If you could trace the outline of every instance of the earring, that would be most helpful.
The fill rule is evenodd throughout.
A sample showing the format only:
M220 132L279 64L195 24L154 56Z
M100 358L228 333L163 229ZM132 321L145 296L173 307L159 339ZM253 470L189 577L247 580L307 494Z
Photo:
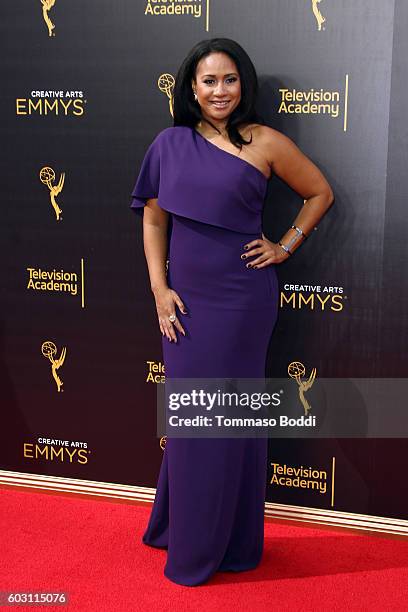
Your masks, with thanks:
M198 99L198 97L196 93L194 91L194 98L196 102Z

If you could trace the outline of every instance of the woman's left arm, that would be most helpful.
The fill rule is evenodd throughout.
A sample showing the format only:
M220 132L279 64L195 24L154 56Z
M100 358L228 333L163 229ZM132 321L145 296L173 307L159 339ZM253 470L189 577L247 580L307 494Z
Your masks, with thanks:
M268 240L262 233L264 245L258 244L256 240L246 245L251 251L247 250L247 256L260 254L258 258L251 261L250 267L260 268L271 263L279 263L289 257L301 244L319 222L334 200L334 194L327 180L319 169L296 145L292 140L280 132L263 125L261 139L261 145L266 153L273 173L277 175L302 197L305 201L296 218L288 222L288 230L281 238L277 245ZM291 228L291 225L297 226L298 230Z

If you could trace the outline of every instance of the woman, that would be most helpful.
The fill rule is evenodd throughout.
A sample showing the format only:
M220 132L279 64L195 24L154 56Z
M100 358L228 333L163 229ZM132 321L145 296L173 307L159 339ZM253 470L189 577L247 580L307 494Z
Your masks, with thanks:
M286 136L262 124L256 112L257 76L252 62L240 45L229 39L217 38L198 43L187 56L177 74L173 98L174 126L161 131L148 148L132 195L131 207L143 216L144 249L163 342L163 356L167 378L264 377L267 347L278 313L278 285L275 267L294 253L334 200L332 190L320 171ZM192 586L205 582L217 571L241 571L256 568L262 556L267 452L267 438L230 439L180 438L169 437L164 451L153 508L143 540L145 544L168 549L164 575L175 583ZM262 234L261 216L268 180L274 172L307 200L277 245Z

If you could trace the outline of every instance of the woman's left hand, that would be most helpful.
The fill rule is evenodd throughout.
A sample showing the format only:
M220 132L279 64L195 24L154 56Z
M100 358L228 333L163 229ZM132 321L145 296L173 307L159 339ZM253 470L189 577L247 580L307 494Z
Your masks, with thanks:
M250 257L258 256L246 264L248 268L260 269L269 265L280 263L286 260L289 256L280 245L269 241L262 233L262 238L257 239L250 242L245 245L244 246L245 253L241 255L241 258L245 260Z

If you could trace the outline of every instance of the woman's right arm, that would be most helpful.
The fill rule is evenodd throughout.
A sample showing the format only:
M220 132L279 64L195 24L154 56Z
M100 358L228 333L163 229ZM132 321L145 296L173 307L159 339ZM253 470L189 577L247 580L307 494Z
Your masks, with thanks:
M177 337L173 325L185 336L185 332L177 316L173 324L169 320L170 314L175 314L175 303L181 311L185 311L184 305L177 293L168 287L166 275L166 261L168 246L167 242L168 222L169 213L159 206L157 198L147 200L144 210L143 221L143 242L150 280L151 289L154 295L161 333L166 335L168 339L177 342Z

